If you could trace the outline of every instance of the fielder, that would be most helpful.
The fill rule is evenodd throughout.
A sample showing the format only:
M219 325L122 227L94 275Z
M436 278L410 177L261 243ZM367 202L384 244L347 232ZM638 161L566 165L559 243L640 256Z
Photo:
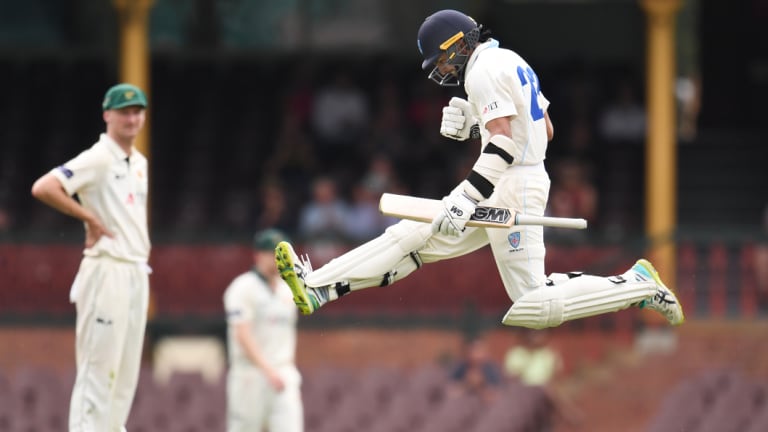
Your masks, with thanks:
M512 208L524 214L543 216L547 204L550 182L544 163L547 146L553 135L553 125L548 112L549 102L542 93L540 83L532 67L514 51L500 47L498 41L489 37L489 32L467 15L453 10L441 10L426 18L418 32L418 47L424 59L422 69L430 71L429 78L443 86L463 85L468 99L453 98L443 110L441 135L458 140L467 140L473 127L480 128L481 152L468 175L443 201L444 210L429 224L404 220L391 226L380 236L336 258L314 272L306 259L300 260L289 243L283 242L276 249L276 265L293 292L295 302L303 314L310 314L323 305L353 291L375 286L386 286L404 278L424 264L461 256L489 244L506 291L513 303L502 320L503 324L537 329L556 326L566 321L620 310L632 306L659 311L672 326L684 322L683 311L674 293L665 286L651 263L642 259L621 275L603 277L574 273L545 275L545 247L542 226L514 226L509 229L464 227L478 204Z
M278 243L286 238L282 232L274 229L267 229L256 234L253 247L253 268L235 278L225 291L224 302L228 325L228 349L230 365L227 384L227 432L267 431L272 432L303 432L303 405L300 391L301 377L294 361L296 348L298 315L292 299L291 291L280 278L273 261L274 250Z
M32 187L32 196L60 212L83 221L85 228L85 247L81 263L70 292L70 301L76 304L76 352L77 374L71 398L69 417L69 432L111 432L124 431L137 386L148 309L149 269L147 263L150 251L147 221L148 169L147 159L133 147L134 141L145 124L147 101L143 91L131 84L118 84L107 90L102 106L106 130L93 146L38 179Z

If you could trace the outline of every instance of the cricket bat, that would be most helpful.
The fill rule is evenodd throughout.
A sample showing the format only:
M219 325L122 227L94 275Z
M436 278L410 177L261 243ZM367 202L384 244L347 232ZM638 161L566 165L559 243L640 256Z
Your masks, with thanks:
M466 225L476 227L506 228L516 225L539 225L543 226L576 229L587 229L587 220L580 218L567 218L526 215L518 213L511 209L500 207L478 206ZM399 218L423 222L431 222L436 215L444 208L441 200L424 198L388 193L383 193L380 199L379 209L382 214Z

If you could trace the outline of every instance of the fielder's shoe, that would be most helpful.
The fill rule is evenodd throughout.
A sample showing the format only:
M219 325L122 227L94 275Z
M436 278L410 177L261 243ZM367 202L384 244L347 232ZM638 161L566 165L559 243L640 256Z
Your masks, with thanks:
M325 301L316 293L315 289L306 286L304 279L312 270L311 265L308 258L300 259L296 254L293 248L288 242L282 241L276 246L275 253L275 262L282 278L289 286L293 294L293 299L302 314L309 315L319 308Z
M639 308L649 308L662 314L671 325L679 325L683 323L685 319L682 307L675 295L673 291L666 287L662 281L653 265L647 260L643 259L639 259L631 270L646 278L652 279L656 282L657 288L656 294L640 303Z

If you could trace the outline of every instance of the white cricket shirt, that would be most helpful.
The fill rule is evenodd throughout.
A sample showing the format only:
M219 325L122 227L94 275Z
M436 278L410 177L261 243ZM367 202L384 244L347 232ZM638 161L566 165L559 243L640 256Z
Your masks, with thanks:
M514 165L534 165L544 161L548 141L544 114L549 106L549 102L540 91L538 76L523 58L513 51L498 47L498 41L491 39L477 46L468 61L466 69L464 86L468 100L473 106L475 116L480 119L483 149L491 137L485 126L491 120L512 115L511 124L512 138L515 143L515 148L513 153Z
M147 263L151 247L148 232L147 220L148 168L147 159L134 148L129 157L112 138L102 132L98 142L69 161L51 171L60 181L67 193L71 195L77 194L80 203L98 217L107 229L114 233L114 238L102 236L95 245L84 250L84 255L91 256L108 255L117 259L141 263Z
M234 366L255 367L237 340L232 325L238 323L247 321L250 325L251 334L266 361L271 365L277 367L294 364L296 347L298 314L289 286L278 277L277 288L273 293L262 275L253 270L237 276L227 288L224 294L224 303L228 325L228 349L230 364Z

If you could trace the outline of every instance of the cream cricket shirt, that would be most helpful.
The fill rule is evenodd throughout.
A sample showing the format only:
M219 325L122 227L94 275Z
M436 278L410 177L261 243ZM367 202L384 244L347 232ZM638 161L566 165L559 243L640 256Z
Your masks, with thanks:
M254 367L235 337L230 325L241 322L248 322L254 340L268 363L276 367L293 365L295 356L297 332L296 328L298 316L290 289L281 279L274 293L261 274L253 270L237 276L227 288L224 295L224 305L230 327L228 337L228 346L230 362L233 367Z
M77 194L81 205L93 212L115 236L111 238L104 236L92 247L84 249L84 255L91 256L107 255L117 259L139 263L146 263L149 257L150 245L147 222L148 166L146 158L134 148L129 158L115 141L105 134L101 134L98 142L68 162L52 170L52 174L59 179L67 193L71 195Z
M544 161L548 142L544 115L550 103L540 91L538 76L523 58L513 51L499 47L496 40L491 39L477 47L468 61L464 86L468 100L475 110L475 116L481 120L481 131L483 147L488 143L490 137L485 125L490 121L497 118L512 116L511 127L515 147L513 156L515 165L534 165Z

